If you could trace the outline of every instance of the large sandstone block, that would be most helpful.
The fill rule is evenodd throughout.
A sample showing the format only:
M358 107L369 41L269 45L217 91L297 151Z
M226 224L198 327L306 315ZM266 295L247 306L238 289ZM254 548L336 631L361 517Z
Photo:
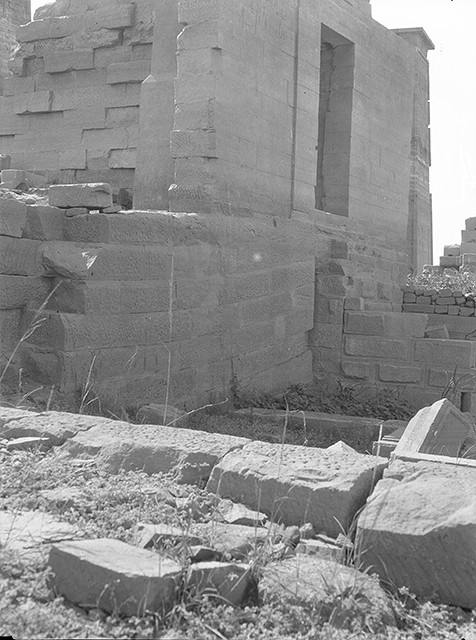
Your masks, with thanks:
M60 522L48 514L39 512L12 512L0 511L0 548L7 547L29 554L37 552L45 545L77 537L79 533L76 527L64 522Z
M29 304L36 302L42 304L46 299L48 295L50 287L50 282L47 278L23 276L0 275L0 309L17 309Z
M48 563L54 575L54 583L57 591L69 601L85 608L100 608L108 612L130 616L135 615L144 615L147 610L164 615L174 604L181 569L180 565L171 559L153 552L137 548L113 539L89 540L65 542L54 545L50 552Z
M215 464L229 452L242 447L250 441L245 438L212 434L193 430L147 425L130 425L126 423L111 421L110 422L77 435L66 444L65 451L75 456L97 456L97 464L111 473L118 473L120 469L128 470L139 469L149 474L174 472L180 482L195 483L208 479Z
M10 275L39 276L44 274L44 269L41 263L41 242L34 240L10 237L0 237L0 273Z
M112 194L112 189L110 185L105 183L88 183L84 184L53 185L49 187L49 205L64 208L84 207L88 209L102 209L113 205Z
M476 468L465 467L461 464L448 464L433 462L405 462L399 460L392 462L370 497L358 521L357 542L363 565L376 572L382 580L398 587L407 587L413 594L439 602L470 609L476 607L476 552L474 541L476 534Z
M107 67L107 84L128 83L142 83L150 73L151 64L150 60L136 60L132 61L111 63Z
M464 441L473 428L474 421L457 409L448 399L444 398L436 402L431 406L421 409L410 421L395 450L395 457L421 453L425 454L457 457Z
M281 446L257 441L246 445L241 449L227 454L213 469L207 489L243 503L253 509L257 509L286 524L303 524L310 521L316 530L335 536L349 527L356 513L371 492L373 483L377 481L386 465L383 459L348 451L344 453L329 450L288 445Z
M415 362L419 364L447 366L452 371L456 366L468 369L474 367L476 363L476 342L465 340L448 340L424 339L422 340L415 340Z
M110 420L105 418L51 411L49 412L39 413L29 412L29 415L20 414L18 418L11 419L11 415L7 415L8 420L2 425L2 412L0 412L0 437L6 438L39 437L47 438L51 445L56 446L63 444L66 440L73 437L78 433L82 431L86 431L96 426L100 427L109 425Z
M0 198L0 235L20 238L26 225L27 215L27 209L25 204L17 200L6 198ZM2 174L7 172L2 171Z
M61 73L66 71L92 69L94 68L94 54L93 50L77 50L71 51L65 51L46 54L44 58L46 73Z
M64 211L55 207L36 205L27 205L27 218L25 227L23 233L23 237L38 240L61 240L63 237L63 227Z
M51 112L52 108L53 94L51 91L44 90L46 91L34 91L36 92L18 94L14 97L13 104L13 109L14 113L20 115L32 113L44 113Z
M70 36L78 32L83 27L84 17L80 14L57 17L48 17L38 20L33 21L19 27L16 32L16 38L20 43L29 42L40 40L60 38Z

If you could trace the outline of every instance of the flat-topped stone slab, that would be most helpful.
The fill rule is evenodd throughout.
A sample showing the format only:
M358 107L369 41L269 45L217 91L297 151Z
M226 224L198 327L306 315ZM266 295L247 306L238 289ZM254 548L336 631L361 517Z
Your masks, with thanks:
M61 208L70 208L83 207L89 210L102 209L113 206L112 189L110 185L106 183L85 183L78 184L51 185L48 190L49 205Z
M0 511L0 548L9 548L27 555L35 554L44 546L52 543L79 537L80 533L76 527L67 523L58 520L46 513L29 511L17 513Z
M64 542L53 546L50 552L48 563L54 573L54 583L57 591L69 601L84 608L99 608L107 612L128 615L142 615L147 611L165 614L173 605L181 568L178 563L166 557L153 552L137 548L114 539L97 539L91 540Z
M214 465L231 451L241 448L250 442L248 439L220 434L214 434L193 430L151 425L132 425L123 422L107 421L105 423L79 433L65 444L63 450L74 456L94 456L99 466L110 473L117 473L121 470L141 470L149 474L174 472L178 482L194 484L208 479Z
M471 609L476 607L476 547L474 543L476 535L476 468L446 462L449 458L439 457L439 462L393 460L368 500L358 520L356 544L360 549L363 566L378 574L382 580L398 587L407 587L411 593L435 601Z
M275 520L291 525L298 525L310 522L317 531L336 536L349 527L355 514L363 506L375 483L379 480L388 461L382 458L360 454L353 451L321 449L290 445L277 445L256 441L226 455L214 468L207 486L208 490L230 498L265 513Z
M12 409L5 413L1 409L0 414L0 437L9 439L31 437L40 437L48 440L50 446L57 446L62 444L68 439L80 432L86 431L96 426L103 427L112 421L109 419L95 416L83 415L54 411L39 413L19 411L16 417ZM4 422L2 426L2 415Z

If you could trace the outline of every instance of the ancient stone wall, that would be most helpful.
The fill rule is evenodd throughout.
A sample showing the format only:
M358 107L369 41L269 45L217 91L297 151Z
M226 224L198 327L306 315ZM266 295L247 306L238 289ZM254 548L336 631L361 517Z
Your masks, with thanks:
M305 334L313 325L314 255L305 226L282 221L275 227L270 219L241 221L232 218L163 213L89 214L70 217L56 207L17 205L24 208L22 225L6 230L7 236L0 237L2 308L2 332L12 348L32 322L35 310L55 285L60 285L41 315L45 320L22 345L21 353L24 372L44 384L53 385L71 402L87 394L87 401L99 397L108 408L133 407L152 401L165 402L169 378L169 400L181 406L194 407L211 399L229 397L232 388L273 389L312 379L312 364Z
M116 0L106 3L102 0L62 0L36 14L41 18L17 29L16 35L19 45L10 64L14 76L5 79L4 97L0 97L0 152L11 155L12 167L45 173L49 182L81 182L105 180L116 187L131 188L133 184L139 120L140 90L142 81L149 75L154 21L153 0Z
M3 89L3 78L9 74L8 62L16 45L15 34L17 27L30 21L31 19L31 0L0 0L0 96Z
M476 342L464 338L463 331L470 323L475 329L475 318L446 317L444 322L453 322L456 327L464 323L460 333L450 332L451 339L440 339L427 337L435 327L436 317L422 314L347 312L345 316L343 341L341 347L341 380L364 386L377 386L402 390L404 397L416 408L427 406L440 399L445 391L450 394L450 399L463 410L476 414Z

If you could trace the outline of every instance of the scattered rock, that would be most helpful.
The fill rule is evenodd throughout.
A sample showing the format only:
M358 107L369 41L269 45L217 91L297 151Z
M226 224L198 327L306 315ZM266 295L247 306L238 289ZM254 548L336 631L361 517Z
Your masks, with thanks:
M172 608L181 570L180 565L172 560L153 552L131 546L114 539L98 539L92 540L65 542L54 545L51 549L48 562L54 574L54 585L58 593L62 595L69 601L84 608L98 608L107 612L129 616L136 615L144 615L145 611L157 612L162 615Z
M266 515L257 511L253 511L247 507L241 504L235 503L229 500L222 500L217 510L225 522L229 524L233 524L249 526L263 526L268 519Z
M296 547L296 554L317 555L321 557L338 561L343 558L343 551L341 547L335 544L325 542L319 539L309 539L311 540L301 541Z
M44 545L79 537L79 533L77 528L67 523L60 522L50 515L45 513L31 511L15 513L0 510L0 547L8 547L27 554L36 553Z
M200 537L195 536L184 530L164 524L158 524L138 523L134 530L133 543L137 546L143 548L158 548L162 547L168 543L175 545L190 546L199 545L201 541Z
M137 412L136 420L142 424L151 424L167 426L172 424L175 426L186 427L188 418L185 411L179 409L168 405L160 404L149 404L141 407Z
M349 627L356 618L360 617L369 624L369 618L374 619L375 631L384 625L395 626L395 619L389 599L379 584L377 579L333 561L313 556L296 555L296 557L267 565L263 568L263 575L259 585L260 595L265 602L275 598L287 602L299 601L312 604L315 610L320 611L323 617L340 626Z
M449 464L430 462L405 462L397 459L391 465L375 488L358 520L356 546L363 551L361 555L364 566L371 568L383 579L399 587L406 586L413 594L436 601L466 608L476 608L476 548L474 542L476 534L476 469L457 464Z
M87 183L83 184L75 184L51 185L48 191L49 205L64 208L68 208L83 207L90 210L107 208L113 206L112 193L112 189L110 185L105 183Z
M200 545L192 545L189 550L189 558L191 563L207 562L216 561L222 561L223 555L219 552L214 549Z
M362 506L388 463L385 459L359 454L354 451L337 451L290 445L281 446L257 441L247 444L241 449L229 453L214 467L207 485L208 490L243 503L253 509L259 508L274 519L290 525L310 521L316 529L336 536L350 525L354 516Z
M283 537L283 543L288 546L295 548L300 541L300 531L299 527L295 526L289 526L285 529Z
M217 461L230 451L245 444L250 441L244 438L171 427L144 425L131 425L124 422L106 420L102 424L80 433L66 442L63 450L74 456L97 456L97 466L110 473L118 473L120 469L129 470L142 470L149 474L174 472L178 482L189 484L197 484L207 479Z
M234 606L241 606L249 599L252 586L252 574L249 566L232 563L208 562L200 562L202 563L192 564L188 569L186 579L186 589L190 597L200 597L205 594L212 597L217 596L221 602L225 601L227 603Z
M261 547L267 542L272 542L272 536L267 528L261 527L249 527L241 525L231 525L218 522L211 522L204 524L194 524L191 531L204 540L208 541L209 546L226 556L234 559L241 560L247 558L250 553Z

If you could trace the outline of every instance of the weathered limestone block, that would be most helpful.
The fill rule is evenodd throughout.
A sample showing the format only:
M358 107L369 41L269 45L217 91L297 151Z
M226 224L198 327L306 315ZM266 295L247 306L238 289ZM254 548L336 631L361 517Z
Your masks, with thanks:
M81 50L67 51L47 54L44 58L46 73L61 73L66 71L92 69L94 68L94 53L92 49L90 50Z
M37 302L41 304L46 300L50 289L50 282L47 278L37 277L5 275L0 275L0 309L17 309L29 304Z
M17 200L6 198L0 198L0 235L20 238L26 225L27 217L27 207L24 203ZM3 170L1 174L5 173Z
M61 38L71 36L82 29L84 21L84 17L80 14L57 17L48 17L38 20L33 21L19 27L16 32L16 38L20 43L31 42L48 39Z
M53 92L47 90L43 91L38 91L30 93L21 93L14 96L13 103L13 109L14 113L20 115L32 113L44 113L51 112L53 99Z
M98 253L94 249L89 250L64 242L49 242L44 244L42 254L42 263L45 269L45 274L50 277L54 275L68 278L74 280L84 280L88 277L88 273L95 261Z
M33 412L21 409L0 406L0 429L6 424L11 421L26 417L26 418L31 417Z
M105 183L87 183L81 184L53 185L49 187L49 205L64 208L84 207L88 209L100 209L109 207L113 205L112 194L112 189L110 185Z
M476 469L454 464L430 462L405 462L398 460L392 463L368 500L358 522L357 543L362 551L361 556L364 566L372 568L385 582L389 582L397 587L407 587L411 593L439 602L470 609L476 607L476 554L474 540L476 533Z
M248 443L248 439L164 426L135 425L132 429L128 423L110 421L109 423L77 435L67 443L65 450L74 456L81 455L97 456L97 463L109 472L118 473L120 469L140 469L149 474L174 472L180 482L195 483L208 478L214 465L229 452Z
M192 597L199 597L205 593L210 597L217 596L220 602L224 602L236 607L241 606L247 600L252 584L252 573L249 565L211 561L212 562L202 562L191 564L187 571L186 580L186 589Z
M41 242L34 240L10 237L0 237L0 273L10 275L39 276L44 274L44 269L41 263Z
M359 454L354 452L342 452L288 445L283 446L259 442L252 442L241 449L227 454L214 468L207 486L208 490L238 501L253 509L257 509L286 524L302 524L310 521L316 530L337 536L344 529L349 527L355 514L364 503L372 488L372 484L380 477L387 463L383 459Z
M100 608L108 612L126 615L142 615L147 611L157 612L163 615L173 606L181 569L180 565L172 560L153 552L137 548L112 539L89 540L65 542L54 545L50 552L48 563L54 575L54 583L57 591L72 603L89 608Z
M7 547L24 552L30 553L34 553L43 545L52 543L77 537L79 533L76 527L67 523L58 521L48 514L39 512L16 512L12 513L4 511L0 511L0 547Z
M85 27L86 31L98 31L104 29L119 29L132 26L134 19L134 3L120 5L118 7L116 2L113 7L108 6L87 12L85 18Z
M38 240L62 240L63 236L63 227L64 211L55 207L36 205L27 205L27 218L25 227L23 233L23 237Z
M258 549L268 542L271 543L274 541L273 534L268 527L256 526L250 526L235 524L231 525L213 520L205 524L200 523L192 525L192 533L206 541L209 546L224 556L239 560L247 557L251 551Z
M150 73L151 64L150 60L135 60L128 62L122 62L112 63L107 66L107 84L130 83L142 83Z
M473 420L456 408L448 399L444 398L435 403L431 406L422 408L410 421L395 450L395 456L403 457L407 454L415 454L419 453L454 457L458 456L462 445L473 426Z
M295 557L278 562L271 563L264 567L263 574L259 587L260 593L265 602L272 597L281 600L299 601L311 604L325 619L333 615L334 622L340 622L339 626L347 628L357 616L369 617L380 626L395 626L395 619L389 598L374 578L331 560L323 559L318 557L299 554ZM344 606L340 612L336 605L336 601L339 595ZM357 606L351 607L353 598Z
M48 438L49 442L54 446L62 445L67 439L74 437L77 433L91 429L95 426L101 427L105 427L111 422L109 419L98 417L50 411L38 414L32 412L27 416L20 415L18 419L10 419L0 427L0 436L5 438L36 437L41 437ZM0 425L2 421L0 418Z
M471 341L463 340L451 340L424 339L415 341L415 363L426 365L448 366L451 370L456 366L469 369L475 366L476 360L476 343Z

